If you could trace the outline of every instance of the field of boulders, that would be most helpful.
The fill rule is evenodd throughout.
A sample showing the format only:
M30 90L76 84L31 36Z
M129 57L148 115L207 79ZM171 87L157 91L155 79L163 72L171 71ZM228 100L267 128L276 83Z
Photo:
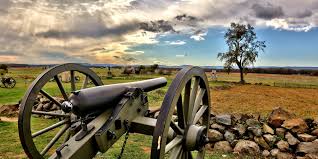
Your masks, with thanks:
M299 159L318 159L318 119L313 119L309 118L305 119L298 118L293 114L281 108L275 108L266 118L258 115L238 114L234 114L212 115L210 128L208 134L210 142L208 149L219 152L234 153L241 155L259 156L255 158L267 158L290 159L296 158Z

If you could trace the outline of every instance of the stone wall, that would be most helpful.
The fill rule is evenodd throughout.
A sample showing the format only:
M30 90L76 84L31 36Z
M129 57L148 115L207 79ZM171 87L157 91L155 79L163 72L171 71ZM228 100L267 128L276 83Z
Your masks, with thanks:
M298 118L293 114L281 108L275 108L266 118L258 115L238 114L229 114L217 115L211 114L211 124L208 134L210 142L207 146L208 149L214 151L230 153L235 153L241 155L248 155L259 156L255 158L267 158L290 159L294 158L301 159L318 159L318 118L316 119L307 118L307 119ZM57 113L63 113L58 106L44 97L39 95L33 108L36 111L45 111ZM13 116L17 115L19 106L18 104L0 107L0 115ZM153 112L153 118L159 115L159 109ZM56 98L57 101L62 102L62 98ZM49 116L41 116L45 118L52 118Z
M211 123L209 131L209 136L210 144L208 145L208 149L219 152L234 153L242 155L249 155L258 156L264 158L293 159L291 158L308 159L318 159L318 119L315 120L310 118L306 119L297 118L294 114L288 112L280 108L276 108L271 112L267 118L255 115L239 114L211 115Z

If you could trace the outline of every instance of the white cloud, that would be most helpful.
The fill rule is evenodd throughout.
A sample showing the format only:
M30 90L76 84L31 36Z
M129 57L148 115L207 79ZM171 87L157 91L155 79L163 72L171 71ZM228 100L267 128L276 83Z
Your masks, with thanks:
M310 24L302 23L304 24L300 23L292 23L287 20L289 19L273 19L271 20L266 22L266 25L272 27L276 29L282 29L292 31L296 31L300 32L302 31L306 32L313 28L313 27L315 27Z
M190 36L190 38L195 40L196 41L201 41L206 39L204 38L207 34L209 32L206 31L204 32L200 32L194 35Z
M181 40L178 40L174 41L164 41L170 45L185 45L186 43L186 42Z
M176 57L180 58L184 58L186 56L183 54L177 54Z
M162 21L168 23L161 23L160 27L172 27L177 31L172 34L184 34L196 41L203 41L207 35L207 29L211 27L228 27L231 22L247 22L257 27L268 27L293 31L308 31L318 26L318 0L312 0L299 1L293 0L269 0L265 1L245 0L170 0L127 0L109 1L81 0L80 2L43 0L39 1L21 0L0 1L0 18L3 23L0 23L0 50L15 52L18 55L2 58L0 58L0 62L11 61L26 62L33 61L32 59L43 56L42 51L63 52L66 56L75 57L74 60L89 62L123 62L116 57L133 56L142 57L144 53L140 51L131 51L132 47L142 44L159 44L158 37L169 36L170 32L161 33L148 31L139 30L139 23L143 22L148 24ZM184 45L187 43L181 39L176 41L169 41L169 45ZM147 61L150 63L154 61L149 59L135 59L138 61ZM51 62L43 60L39 62Z

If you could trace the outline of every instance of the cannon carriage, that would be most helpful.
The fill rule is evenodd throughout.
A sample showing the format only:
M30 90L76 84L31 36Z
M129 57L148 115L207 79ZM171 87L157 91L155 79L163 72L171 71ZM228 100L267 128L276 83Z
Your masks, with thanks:
M25 95L21 103L18 123L20 140L25 152L29 158L92 158L99 152L103 153L109 150L118 140L122 135L126 135L126 141L129 133L138 133L152 136L151 159L158 159L168 158L175 159L180 158L189 159L196 158L200 159L204 158L205 152L205 146L208 142L207 131L209 127L210 106L210 93L207 78L203 70L198 67L189 66L178 72L175 78L172 82L165 96L157 119L150 117L152 112L148 104L148 100L147 93L157 89L163 87L167 84L167 80L163 77L141 81L126 83L108 85L104 85L98 76L91 70L83 66L76 64L62 64L49 69L37 77L30 86ZM42 111L37 111L33 109L36 102L36 97L40 94L45 97L60 108L59 113ZM59 120L40 130L33 130L32 124L35 115L42 115L58 117ZM71 79L68 87L62 83L58 76L64 72L70 72ZM47 84L53 78L56 84L52 86L52 81L49 87L55 87L59 95L52 95L49 89L45 89ZM37 143L38 138L47 138L54 131L51 139L43 146L38 146ZM85 77L80 85L75 82L75 73ZM55 96L61 96L63 101L57 101ZM58 127L63 127L59 130L55 131Z

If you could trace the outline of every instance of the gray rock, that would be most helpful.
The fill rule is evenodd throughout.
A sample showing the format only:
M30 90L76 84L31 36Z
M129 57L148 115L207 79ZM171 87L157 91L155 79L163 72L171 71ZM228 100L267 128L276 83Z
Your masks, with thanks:
M60 107L55 104L53 104L51 108L51 110L58 110L59 108Z
M223 138L223 134L216 130L210 129L208 132L209 143L210 142L214 142L221 141Z
M216 117L214 116L212 117L210 117L210 123L211 125L215 123L216 123Z
M268 125L264 123L263 126L263 131L266 135L266 133L274 135L272 134L274 134L274 130Z
M248 127L248 130L252 132L255 136L261 136L262 134L262 129L261 128L256 126L257 127Z
M233 132L227 131L226 131L224 135L224 137L228 142L232 143L235 139L236 138L235 134L231 133Z
M269 145L270 146L272 147L276 142L278 139L276 138L278 137L270 134L266 134L264 135L263 136L263 137L265 140Z
M254 119L248 119L247 118L246 123L249 127L253 127L260 126L260 122L258 120Z
M270 156L270 152L268 150L264 150L262 153L262 156L265 157L269 157Z
M288 151L289 147L289 146L288 142L281 140L277 143L278 150L279 149L281 151Z
M276 135L279 137L284 137L285 135L286 130L283 128L276 128Z
M279 149L275 148L276 149L272 149L271 152L270 150L271 156L276 157L279 152L280 152Z
M235 114L232 114L232 121L235 123L240 123L241 122L242 114L237 113L233 113Z
M54 97L54 99L61 103L65 102L64 101L64 98Z
M214 146L214 143L208 143L205 147L207 150L212 151Z
M305 159L318 159L318 154L306 154L305 157Z
M292 154L285 152L278 152L277 157L277 159L294 159L295 158Z
M242 124L239 124L235 125L235 127L233 129L238 132L240 136L243 136L244 135L246 131L246 127Z
M309 142L313 141L318 137L307 134L299 134L297 135L300 140L305 142Z
M228 153L233 151L233 150L229 142L227 141L218 141L220 142L216 142L213 149L215 151L223 152L227 152Z
M297 148L296 153L314 154L318 154L318 140L316 140L312 142L302 142L298 144Z
M44 118L47 119L53 119L55 117L48 115L44 115Z
M308 127L306 123L303 119L299 118L294 118L296 119L291 119L285 120L282 126L283 127L290 130L295 133L305 133L308 129Z
M43 105L43 109L47 111L51 111L50 110L52 106L51 103L47 103Z
M268 121L269 124L274 127L277 128L281 126L285 120L289 119L295 116L295 115L290 113L279 107L273 110L269 116Z
M225 126L218 124L215 123L211 125L210 128L213 129L217 130L221 132L224 132L225 130Z
M318 137L318 128L314 130L310 133L313 135Z
M231 119L231 115L217 115L216 118L216 122L219 124L221 124L229 126L232 124Z
M288 143L290 144L288 145L296 145L300 143L300 141L296 138L289 132L287 132L285 136L285 138L286 138Z
M49 99L45 98L40 98L40 102L43 104L49 103L51 101Z
M234 152L240 154L259 155L260 153L260 149L259 147L255 142L247 140L239 140L239 142L235 145Z
M156 119L157 119L160 113L160 111L156 111L158 112L155 112L154 117Z
M42 111L43 109L43 104L41 103L39 103L36 108L36 111Z
M269 150L270 148L270 147L266 142L262 136L259 137L255 136L254 139L254 141L264 149Z

